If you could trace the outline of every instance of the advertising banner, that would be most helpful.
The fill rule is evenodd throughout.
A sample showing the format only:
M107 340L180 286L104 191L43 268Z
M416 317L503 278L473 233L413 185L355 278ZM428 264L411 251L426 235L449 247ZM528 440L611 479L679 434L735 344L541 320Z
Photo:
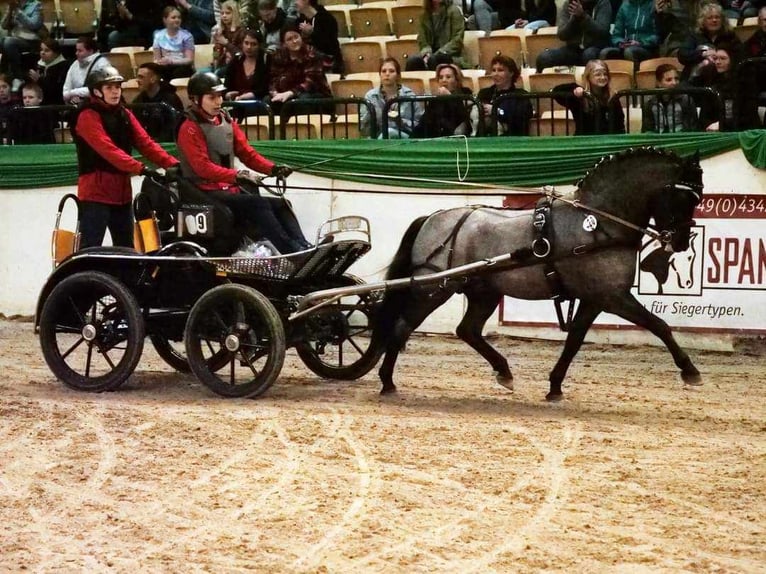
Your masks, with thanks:
M695 215L696 224L692 229L689 250L679 253L667 253L655 242L647 243L637 255L637 272L632 292L644 306L675 329L681 330L756 333L766 333L766 196L713 194L705 196ZM558 325L552 301L521 301L504 297L501 307L501 325L545 326ZM594 326L619 328L630 324L615 316L602 313Z

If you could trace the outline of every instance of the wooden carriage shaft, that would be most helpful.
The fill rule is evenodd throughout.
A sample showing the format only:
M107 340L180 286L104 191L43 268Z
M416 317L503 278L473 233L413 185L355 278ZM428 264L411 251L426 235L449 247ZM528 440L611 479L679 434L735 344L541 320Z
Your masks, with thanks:
M289 317L289 321L294 321L314 312L320 308L331 304L346 296L367 294L375 292L429 285L488 270L492 267L501 264L505 264L495 271L504 271L514 267L537 264L538 260L519 262L511 252L495 257L476 261L435 273L398 279L387 280L375 283L334 288L317 291L308 294L300 299L297 310Z

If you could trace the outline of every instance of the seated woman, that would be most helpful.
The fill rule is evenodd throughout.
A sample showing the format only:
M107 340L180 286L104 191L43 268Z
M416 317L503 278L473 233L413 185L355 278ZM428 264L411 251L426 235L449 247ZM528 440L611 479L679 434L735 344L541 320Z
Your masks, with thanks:
M497 55L491 60L490 73L494 84L480 90L477 96L483 107L484 113L485 130L489 133L499 135L510 135L525 136L529 134L529 124L533 114L532 106L529 99L513 98L513 94L527 94L525 90L514 87L521 74L515 61L503 55ZM492 114L494 104L496 108L496 118Z
M740 83L734 72L738 61L736 56L738 49L719 44L712 57L715 69L712 74L703 74L691 78L692 85L711 88L719 96L721 107L708 100L702 101L700 116L700 123L706 131L732 131L759 128L760 124L757 108L756 78L751 75L743 75Z
M437 98L428 102L421 120L413 132L413 137L442 137L454 135L475 135L472 126L478 125L478 110L471 100L455 98ZM454 64L440 64L436 69L436 75L439 85L435 96L454 96L458 95L472 96L471 90L463 86L463 76L459 67Z
M13 91L17 91L26 76L26 71L24 65L24 52L36 52L39 48L43 26L42 6L39 0L16 0L6 4L6 11L0 23L0 28L8 31L7 36L0 32L0 54L2 58L1 64L3 69L7 69L13 79L12 86Z
M39 84L43 91L43 98L46 105L63 105L63 87L70 64L61 54L62 49L58 41L52 38L41 41L40 52L40 59L36 70L29 70L28 77L31 81Z
M463 38L465 27L464 18L460 9L452 4L452 0L423 0L423 12L419 20L419 30L417 36L419 53L408 57L405 67L407 71L414 70L433 70L443 63L453 63L462 64Z
M213 55L213 70L220 77L225 75L228 64L240 49L245 30L240 18L239 5L235 0L227 0L221 4L220 24L213 27L212 31Z
M694 100L688 94L669 94L667 95L653 96L644 102L642 106L642 132L663 133L688 132L698 130L697 112ZM673 89L678 87L679 81L679 71L671 64L662 64L655 70L656 87L663 89Z
M237 158L249 169L279 177L288 177L292 171L288 166L275 164L259 154L248 144L245 134L222 108L223 96L226 88L218 77L210 72L194 74L188 83L187 92L192 103L188 109L186 118L180 127L177 143L183 177L214 199L229 207L239 227L244 228L248 236L255 240L263 236L272 242L282 254L308 249L312 246L306 239L290 206L284 198L262 197L256 193L242 193L242 188L252 188L256 178L249 170L237 170L233 168L233 159Z
M557 94L555 100L569 109L575 122L575 135L592 135L625 133L625 122L624 113L619 103L610 106L610 76L609 69L603 61L595 59L587 63L583 75L583 87L573 83L556 86L553 91Z
M195 46L192 34L187 30L181 28L181 13L178 8L167 6L163 12L163 21L165 28L155 31L152 48L154 53L154 62L161 67L163 80L169 81L174 78L188 77L192 75L193 69Z
M727 45L734 49L738 56L741 49L741 43L730 27L729 23L723 12L723 8L717 3L702 4L699 9L696 28L684 41L678 51L678 57L680 64L684 66L682 74L682 81L686 81L693 75L699 72L700 67L704 68L714 53L714 48L720 45Z
M281 30L282 47L272 56L270 68L269 95L266 100L278 115L284 103L293 100L301 100L331 97L331 91L325 75L321 61L312 46L305 44L298 28L293 24L289 24ZM305 107L301 106L301 111L293 107L293 113L310 113Z
M398 60L394 58L385 58L381 63L379 70L380 82L379 87L369 90L365 96L366 101L370 103L374 110L377 123L378 139L383 139L383 114L387 102L397 98L416 97L415 92L400 83L401 69ZM419 102L394 103L390 106L387 118L388 122L388 139L405 139L409 138L414 126L419 123L423 114L423 105ZM367 106L360 106L360 130L366 135L371 136L371 118Z
M225 99L234 101L262 99L268 95L268 65L264 54L261 49L262 39L256 30L249 29L244 32L241 45L241 52L234 57L227 67L226 74L224 81L227 89Z

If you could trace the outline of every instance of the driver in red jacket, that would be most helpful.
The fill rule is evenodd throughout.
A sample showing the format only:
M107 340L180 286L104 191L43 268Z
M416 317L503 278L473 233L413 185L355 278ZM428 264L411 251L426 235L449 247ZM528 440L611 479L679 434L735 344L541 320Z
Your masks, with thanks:
M255 151L249 144L243 131L221 107L226 87L214 73L198 72L190 78L186 89L192 103L187 112L187 117L180 127L177 142L182 175L192 183L229 207L236 218L247 227L256 228L254 232L269 239L281 253L291 253L308 249L313 246L307 241L293 212L286 200L274 197L262 197L256 193L241 193L241 185L251 188L258 178L247 170L237 170L232 166L235 157L252 170L278 177L287 177L293 172L287 165L276 165Z
M90 73L86 79L86 85L90 92L90 98L79 111L73 133L77 151L79 176L78 181L78 197L80 201L80 219L81 247L101 246L107 227L110 231L113 246L133 247L133 230L131 177L138 174L148 175L156 172L131 156L134 146L154 164L167 168L178 165L178 160L163 150L146 132L134 116L121 102L123 76L115 68L108 66Z

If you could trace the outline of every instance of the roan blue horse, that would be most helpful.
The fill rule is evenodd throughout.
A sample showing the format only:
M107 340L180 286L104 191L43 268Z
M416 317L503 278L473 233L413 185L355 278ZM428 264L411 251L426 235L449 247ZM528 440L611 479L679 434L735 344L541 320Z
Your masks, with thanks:
M701 384L701 374L675 340L667 324L642 306L630 292L636 272L636 255L647 232L676 252L688 249L694 210L702 196L702 174L698 155L684 160L674 153L653 148L637 148L606 157L580 180L573 195L553 197L549 211L512 211L478 206L449 209L416 219L407 230L386 275L387 280L421 276L510 253L509 264L487 267L487 271L469 274L434 285L419 285L387 291L374 321L373 344L381 346L386 354L379 371L383 394L397 390L392 378L398 354L415 328L455 292L461 292L467 297L467 309L456 334L486 359L493 368L499 383L512 390L513 377L506 359L483 338L482 329L504 294L518 299L537 300L559 297L578 300L561 356L549 375L550 387L546 400L561 400L561 384L592 323L601 312L612 313L653 333L666 344L686 384ZM532 226L533 214L539 226Z

